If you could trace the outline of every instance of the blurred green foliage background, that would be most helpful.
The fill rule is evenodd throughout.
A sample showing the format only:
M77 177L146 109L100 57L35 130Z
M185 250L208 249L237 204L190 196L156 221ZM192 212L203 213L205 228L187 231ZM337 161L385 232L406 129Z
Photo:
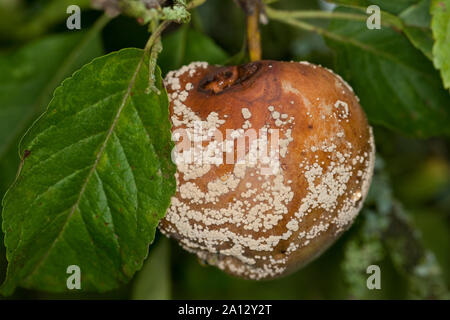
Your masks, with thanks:
M449 299L450 280L450 138L415 139L376 125L374 130L378 156L374 181L364 208L352 228L318 259L294 274L278 280L256 282L233 278L212 267L204 266L192 255L185 252L174 242L158 235L144 267L129 285L110 293L94 294L72 292L63 295L20 289L10 298L37 299L59 298L114 299L362 299ZM238 57L244 46L245 20L242 11L230 0L209 0L195 11L189 26L171 26L163 36L164 50L158 61L164 73L200 57L219 64L231 57ZM82 8L82 30L89 30L102 13L89 8L89 1L0 0L0 58L13 54L22 47L32 44L54 34L79 32L66 30L66 5L78 3ZM263 58L278 60L305 60L334 69L335 56L320 35L300 30L277 22L271 21L262 27ZM107 24L101 33L101 39L89 38L83 50L92 52L85 57L75 56L80 60L50 79L58 82L95 56L128 47L144 47L148 37L147 28L130 18L119 16ZM14 178L18 165L17 146L22 130L5 149L0 158L0 194L4 193ZM314 0L281 0L275 7L286 9L324 9L325 3ZM382 272L382 290L368 290L366 286L366 267L371 264L380 265ZM0 88L0 104L12 90L17 90L37 103L33 91L26 81L14 83L15 88ZM24 120L25 127L43 111L51 95L45 92L31 118ZM0 282L4 279L6 268L5 249L0 247ZM50 69L54 52L35 63L47 64ZM322 20L313 23L326 27L328 21ZM68 55L78 49L66 47ZM1 106L0 117L8 116ZM103 49L93 50L99 42ZM64 50L55 46L48 50ZM63 59L55 63L65 64ZM41 81L52 81L46 78Z

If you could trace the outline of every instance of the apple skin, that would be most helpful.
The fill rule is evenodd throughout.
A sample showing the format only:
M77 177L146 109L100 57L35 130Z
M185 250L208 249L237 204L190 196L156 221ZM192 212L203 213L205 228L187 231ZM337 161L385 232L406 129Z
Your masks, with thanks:
M251 165L230 163L203 165L177 165L177 190L166 216L160 223L160 231L175 239L187 250L196 254L203 261L236 276L249 279L271 279L291 273L317 257L337 239L352 223L361 208L368 191L373 171L375 150L372 132L358 99L349 85L330 70L305 62L281 62L263 60L240 66L227 67L213 66L203 63L195 63L168 74L165 83L170 100L170 114L174 133L183 130L192 131L194 121L203 121L205 127L215 128L227 139L227 130L271 128L279 130L280 152L275 163L277 174L262 174L263 160ZM201 147L205 148L212 142L202 140ZM237 157L236 145L230 153ZM174 136L177 145L184 140ZM251 150L248 143L245 148L245 155Z

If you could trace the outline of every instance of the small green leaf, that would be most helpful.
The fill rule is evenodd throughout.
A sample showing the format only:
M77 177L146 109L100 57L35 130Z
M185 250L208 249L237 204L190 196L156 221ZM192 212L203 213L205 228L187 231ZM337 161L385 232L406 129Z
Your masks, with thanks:
M218 46L207 36L186 26L183 26L174 32L162 38L163 48L164 48L158 59L159 64L164 73L167 73L168 71L177 69L184 65L194 61L205 61L211 64L222 64L227 60L228 56L224 50Z
M7 278L1 289L4 294L9 294L18 286L56 292L65 292L67 276L66 270L69 265L79 265L82 277L81 286L85 291L107 291L128 281L141 266L148 252L148 246L153 240L157 224L164 215L175 189L175 167L170 158L172 146L168 110L168 100L158 68L156 76L156 84L162 94L146 94L149 78L148 54L138 49L125 49L97 59L86 65L58 88L47 110L25 135L20 146L22 158L22 170L3 200L3 227L8 260Z
M438 74L429 60L410 44L408 40L400 33L388 28L383 28L379 30L371 30L367 29L364 22L336 20L331 22L329 30L331 36L327 43L336 51L337 72L350 82L361 100L361 104L366 111L370 121L410 135L422 137L450 134L450 128L448 124L450 120L450 96L443 88ZM338 8L339 11L354 12L352 9Z
M432 52L433 52L433 60L435 67L441 71L441 74L445 88L450 89L450 0L432 0L431 7L432 22L431 24L433 35L435 40Z
M171 287L170 264L170 240L162 236L158 243L150 254L141 271L137 275L134 284L132 294L132 299L137 300L167 300L171 299Z

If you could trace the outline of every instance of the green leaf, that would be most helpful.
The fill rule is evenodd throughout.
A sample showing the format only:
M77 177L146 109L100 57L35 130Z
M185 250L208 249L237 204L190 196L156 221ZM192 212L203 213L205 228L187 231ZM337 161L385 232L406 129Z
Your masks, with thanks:
M422 0L417 2L406 8L400 12L398 16L408 25L426 28L430 27L431 20L431 16L429 12L430 0Z
M431 53L433 41L430 26L431 17L428 11L430 0L418 0L390 1L382 0L378 1L358 0L338 0L333 2L343 5L351 6L363 13L366 13L366 9L369 5L374 4L379 5L381 10L381 22L385 21L393 23L395 27L400 29L397 31L402 31L416 48L422 51L422 52L428 59L432 60L432 55Z
M14 180L19 164L19 159L17 149L20 139L27 129L48 104L54 90L62 80L84 64L101 55L103 51L98 33L89 31L85 32L69 33L49 36L31 43L11 53L0 56L0 112L0 198L2 198L7 189ZM3 244L3 236L0 236L1 243L0 248L0 281L3 280L3 271L7 264L2 262L5 255Z
M162 237L150 254L141 271L137 275L134 284L132 294L132 299L137 300L167 300L171 299L171 287L170 264L170 244L169 239Z
M361 100L361 104L365 110L371 122L411 135L422 137L450 134L450 96L442 87L439 75L428 60L416 49L409 42L402 34L389 28L383 28L379 30L368 30L363 22L353 21L335 20L330 23L328 44L335 50L337 72L350 82ZM353 12L352 9L338 8L338 11Z
M431 24L433 35L435 41L432 49L434 66L441 71L442 78L445 88L450 89L450 0L432 0L431 7L432 22Z
M424 28L412 26L405 26L404 30L405 34L414 46L418 49L431 61L432 59L432 50L433 42L432 37L431 30Z
M164 48L158 59L158 63L163 71L163 73L180 68L182 66L194 61L205 61L211 64L222 64L227 60L228 56L224 50L218 46L207 36L186 26L182 26L177 30L168 35L163 37L162 42Z
M56 292L65 292L67 279L66 268L70 265L79 265L82 276L81 289L88 291L107 291L128 281L141 266L148 252L148 246L153 240L157 224L164 215L175 190L175 167L170 158L172 146L168 110L168 100L158 68L156 76L156 85L162 93L146 93L149 79L148 54L138 49L125 49L97 59L86 65L58 88L47 110L30 129L21 142L22 170L3 200L3 227L9 263L6 280L2 287L3 294L9 294L18 286Z
M430 27L431 19L429 12L430 0L424 0L412 5L404 10L399 14L399 18L403 21L404 25L403 31L408 38L415 47L422 51L423 54L430 60L432 60L432 50L433 40Z

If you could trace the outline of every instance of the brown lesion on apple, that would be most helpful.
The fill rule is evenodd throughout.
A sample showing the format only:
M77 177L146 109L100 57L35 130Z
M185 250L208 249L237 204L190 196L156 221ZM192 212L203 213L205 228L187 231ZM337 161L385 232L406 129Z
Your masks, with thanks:
M258 73L262 66L262 62L253 62L237 66L223 67L219 68L214 72L210 73L200 80L198 88L199 92L216 95L220 94L238 85L243 84Z

